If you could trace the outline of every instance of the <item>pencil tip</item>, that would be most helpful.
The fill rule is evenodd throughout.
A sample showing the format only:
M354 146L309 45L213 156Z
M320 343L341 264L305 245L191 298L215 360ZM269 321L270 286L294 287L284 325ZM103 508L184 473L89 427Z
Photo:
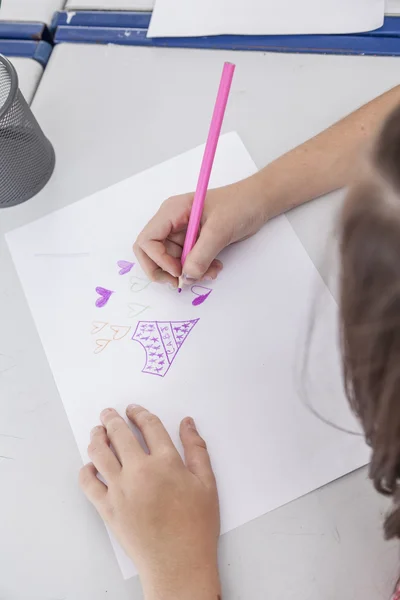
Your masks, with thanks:
M178 289L178 293L181 293L182 292L182 288L179 287Z

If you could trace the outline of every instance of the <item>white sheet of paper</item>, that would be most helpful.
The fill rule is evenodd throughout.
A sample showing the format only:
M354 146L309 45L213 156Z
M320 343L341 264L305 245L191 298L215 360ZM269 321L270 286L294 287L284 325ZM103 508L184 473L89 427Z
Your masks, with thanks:
M6 238L83 459L87 459L86 451L90 429L97 423L100 410L111 405L123 412L128 403L140 403L160 415L179 449L178 424L187 414L194 417L208 444L219 485L223 533L239 526L367 463L368 452L361 437L343 433L316 419L299 394L299 377L312 306L317 298L317 321L310 354L310 376L307 380L308 400L323 417L352 430L357 428L342 391L336 335L337 306L285 216L275 219L254 237L223 252L225 267L217 283L203 284L213 290L203 304L192 305L197 294L208 290L188 289L180 294L164 286L149 283L136 264L128 274L119 274L118 260L135 261L131 244L165 197L195 188L203 148L197 148L8 234ZM221 186L254 173L255 166L237 134L233 133L221 137L212 176L212 186ZM117 544L112 541L125 578L135 574L134 567ZM98 285L114 292L105 307L96 307ZM140 332L149 360L140 342L132 340L135 330ZM180 352L167 355L169 340ZM145 367L161 371L141 372ZM176 324L198 320L196 324ZM137 322L152 322L145 326Z
M168 37L203 36L227 34L248 35L316 34L347 33L369 31L382 26L384 17L384 0L301 0L190 0L156 0L148 33L148 37Z

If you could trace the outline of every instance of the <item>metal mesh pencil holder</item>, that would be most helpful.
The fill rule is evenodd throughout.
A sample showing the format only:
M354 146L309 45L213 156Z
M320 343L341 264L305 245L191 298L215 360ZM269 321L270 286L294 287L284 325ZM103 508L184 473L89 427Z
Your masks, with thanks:
M41 190L49 179L53 171L55 162L55 155L52 145L45 136L18 87L18 77L14 67L7 59L0 55L0 208L5 208L19 204L29 199Z

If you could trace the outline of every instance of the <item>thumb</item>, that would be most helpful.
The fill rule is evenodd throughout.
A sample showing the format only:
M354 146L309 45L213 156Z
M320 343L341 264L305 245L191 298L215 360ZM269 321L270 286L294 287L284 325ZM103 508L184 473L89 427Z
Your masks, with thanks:
M205 441L201 437L197 431L195 424L192 418L187 418L182 421L180 428L180 436L184 451L186 467L207 486L215 486L215 479Z
M183 266L183 273L188 277L196 280L200 280L208 270L212 262L220 252L224 249L227 244L226 238L223 233L217 231L206 223L202 228L198 239L195 245L187 257Z

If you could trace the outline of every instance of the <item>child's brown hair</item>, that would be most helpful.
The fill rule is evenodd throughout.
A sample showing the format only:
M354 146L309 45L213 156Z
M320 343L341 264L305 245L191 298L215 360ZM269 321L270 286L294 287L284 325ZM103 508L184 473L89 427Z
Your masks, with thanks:
M387 538L400 537L400 106L387 120L376 142L370 158L371 167L363 177L351 187L343 209L340 224L341 282L340 310L343 369L346 392L351 405L363 425L367 441L372 449L370 476L379 492L393 497L393 508L385 522L385 534Z

